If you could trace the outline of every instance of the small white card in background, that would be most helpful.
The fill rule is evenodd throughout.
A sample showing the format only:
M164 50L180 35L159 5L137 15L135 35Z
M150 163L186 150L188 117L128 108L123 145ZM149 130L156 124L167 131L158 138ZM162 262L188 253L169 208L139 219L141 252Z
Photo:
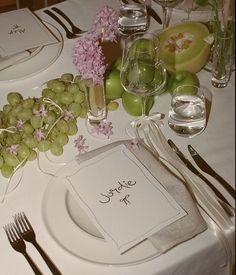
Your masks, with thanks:
M186 215L186 213L135 156L123 145L120 145L79 164L78 169L74 174L66 177L68 181L67 187L86 212L106 240L112 243L121 254L166 226Z
M56 38L36 16L29 9L25 8L4 13L0 13L0 56L4 57L8 56L33 48L47 45L58 42Z

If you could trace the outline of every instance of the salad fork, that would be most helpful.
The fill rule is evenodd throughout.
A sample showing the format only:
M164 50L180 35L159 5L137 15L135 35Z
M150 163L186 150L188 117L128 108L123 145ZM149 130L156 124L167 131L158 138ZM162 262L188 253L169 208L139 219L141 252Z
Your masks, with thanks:
M26 251L26 246L24 241L20 235L14 223L10 223L3 227L6 233L8 239L13 249L20 253L22 253L30 265L36 275L43 275L43 274L36 265L30 257Z
M34 231L29 221L24 212L20 212L22 213L18 213L14 216L14 220L17 228L21 236L25 241L30 242L33 244L40 254L48 266L52 273L52 274L57 275L62 275L62 274L55 265L46 253L41 247L36 240L35 232Z

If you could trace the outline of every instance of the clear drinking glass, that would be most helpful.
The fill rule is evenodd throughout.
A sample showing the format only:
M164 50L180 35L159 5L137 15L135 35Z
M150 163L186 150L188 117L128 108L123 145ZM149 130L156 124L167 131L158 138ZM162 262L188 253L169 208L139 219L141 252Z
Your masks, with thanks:
M201 133L205 129L206 123L206 105L205 101L206 89L204 86L199 87L191 85L183 85L174 90L172 95L171 104L169 111L168 122L169 127L178 135L184 137L193 137Z
M161 89L165 85L166 79L166 71L161 62L159 56L159 40L156 34L150 33L138 33L130 36L126 39L125 44L123 51L121 70L121 83L126 91L133 94L140 96L142 101L142 114L143 116L147 115L146 101L147 97L153 95Z
M118 26L120 33L126 35L130 35L130 34L143 31L147 31L149 23L146 5L145 0L135 1L124 0L120 0L119 14L118 17Z

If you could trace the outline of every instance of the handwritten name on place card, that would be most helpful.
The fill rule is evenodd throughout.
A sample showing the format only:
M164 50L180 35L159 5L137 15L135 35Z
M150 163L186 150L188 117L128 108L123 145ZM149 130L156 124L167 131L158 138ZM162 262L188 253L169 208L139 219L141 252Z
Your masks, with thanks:
M162 186L142 164L124 145L119 145L78 165L77 171L72 175L66 177L68 181L67 186L69 190L73 195L107 241L111 242L120 253L122 253L169 224L186 215L186 213L166 191Z
M0 55L3 57L7 56L27 50L33 48L47 45L58 42L54 36L46 27L29 9L26 8L3 13L0 14L0 50Z

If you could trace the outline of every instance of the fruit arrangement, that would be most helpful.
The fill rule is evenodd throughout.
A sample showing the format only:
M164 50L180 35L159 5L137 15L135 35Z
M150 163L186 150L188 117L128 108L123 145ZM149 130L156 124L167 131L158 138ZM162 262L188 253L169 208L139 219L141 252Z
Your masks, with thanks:
M63 152L63 146L67 144L69 140L69 136L76 134L78 130L77 125L77 117L85 118L87 111L85 101L85 86L78 75L74 78L72 74L64 74L58 79L54 79L47 82L46 86L42 91L41 97L37 98L33 97L24 98L19 92L10 92L7 96L7 104L5 104L0 112L0 168L1 172L4 177L10 177L15 170L29 161L36 159L38 152L43 152L50 151L53 155L60 156Z

